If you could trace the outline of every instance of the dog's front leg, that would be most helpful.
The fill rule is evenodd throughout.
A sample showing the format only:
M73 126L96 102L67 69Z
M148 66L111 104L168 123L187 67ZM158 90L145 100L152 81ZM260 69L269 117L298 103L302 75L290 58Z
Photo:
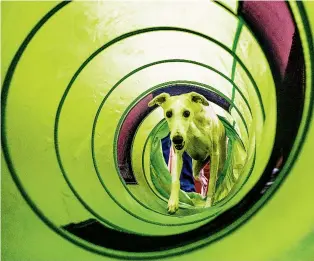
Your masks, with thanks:
M215 200L215 196L216 184L218 174L219 164L219 153L216 152L211 155L210 166L210 180L209 184L208 189L206 204L205 206L207 207L212 206Z
M182 155L184 154L174 148L175 153L172 161L172 165L171 173L172 177L171 192L170 197L168 203L168 212L170 213L174 213L177 211L179 202L180 181L180 177L183 163Z

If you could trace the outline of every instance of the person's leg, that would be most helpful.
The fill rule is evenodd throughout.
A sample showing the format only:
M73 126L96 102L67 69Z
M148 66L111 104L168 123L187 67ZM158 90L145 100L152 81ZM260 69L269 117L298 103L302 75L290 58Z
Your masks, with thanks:
M163 154L164 159L167 165L168 165L170 152L171 148L171 145L170 134L165 137L166 138L161 139Z
M183 166L181 174L180 181L181 188L183 191L190 192L195 192L195 187L192 169L192 160L190 156L185 152L184 151L183 158Z
M180 187L183 191L190 192L195 192L195 188L193 176L192 171L192 160L186 152L184 152L183 157L183 165L181 174L180 179ZM171 150L171 145L170 134L161 140L163 153L164 159L167 165L168 165L170 152Z

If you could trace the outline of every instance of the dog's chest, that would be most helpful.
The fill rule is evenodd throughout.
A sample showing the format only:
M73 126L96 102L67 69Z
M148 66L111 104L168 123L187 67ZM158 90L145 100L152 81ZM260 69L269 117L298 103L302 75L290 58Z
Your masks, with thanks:
M202 160L208 157L209 153L210 155L211 143L210 138L208 137L189 136L186 148L187 153L195 160Z

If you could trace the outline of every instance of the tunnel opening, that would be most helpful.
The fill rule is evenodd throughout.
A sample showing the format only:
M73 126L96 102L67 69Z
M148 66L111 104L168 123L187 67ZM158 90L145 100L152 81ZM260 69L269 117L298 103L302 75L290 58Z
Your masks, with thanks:
M233 31L236 41L217 34L217 40L203 28L180 21L156 28L154 23L145 23L145 19L151 19L148 10L142 21L134 20L141 27L121 29L117 23L114 34L109 30L99 46L95 45L74 63L73 68L83 63L73 75L68 75L66 70L56 78L54 73L42 74L52 81L48 87L56 92L48 92L47 97L37 90L44 85L37 73L35 78L24 66L29 63L28 48L32 48L33 41L39 41L43 35L34 36L39 31L50 27L42 27L57 11L62 16L64 10L70 10L75 3L60 4L45 16L24 41L14 59L6 76L2 93L2 114L4 121L2 128L4 155L12 176L20 191L32 208L48 226L72 242L97 253L125 258L129 256L140 259L175 255L202 247L230 233L258 210L255 206L260 202L265 192L270 191L268 183L273 183L278 174L277 184L285 177L279 173L271 174L282 156L284 166L291 150L300 124L305 96L305 65L300 36L286 2L269 8L268 3L251 4L247 0L239 6L239 16L228 13L237 23ZM231 112L233 128L242 135L244 144L252 144L251 164L259 169L254 172L254 167L247 168L254 173L237 187L238 194L224 210L216 212L204 211L191 213L183 218L166 215L162 210L166 200L152 187L153 183L145 174L150 173L150 153L153 142L149 139L151 130L160 123L161 116L157 110L141 109L159 91L170 83L181 83L181 91L199 76L207 82L205 69L213 72L212 76L230 87L220 91L232 100L233 105L215 91L210 93L209 99L216 99L222 109ZM269 36L272 32L261 17L270 11L281 9L288 11L290 21L294 26L290 48L286 53L278 55L276 41ZM252 38L255 45L255 37L265 53L272 73L266 80L254 79L255 70L264 69L251 57L245 56L245 41ZM213 43L232 55L224 60L229 62L226 67L217 58L217 68L204 67L206 52L199 54L185 52L192 46L200 46L200 50ZM248 119L251 112L254 116L257 138L262 135L260 131L273 132L273 121L266 122L276 114L276 137L268 136L264 143L276 143L266 146L261 140L254 144L244 133L251 128L240 121ZM112 61L104 52L112 48L119 65L112 64L112 71L96 84L88 82L93 72L106 71L97 60L101 55L103 60ZM195 37L180 53L170 48L167 55L162 56L163 45L157 51L148 48L158 39L163 37L174 47L178 44L173 42L177 36L180 43ZM270 110L273 99L266 96L267 91L274 95L271 85L272 76L275 80L277 111ZM49 184L45 193L31 185L34 181ZM178 78L174 68L182 69L181 75L195 75L185 81ZM142 58L128 62L122 54L135 54ZM242 94L237 91L234 83L240 84L243 79L242 86L250 86L249 92L243 87ZM219 49L213 49L208 58L220 57ZM66 195L60 201L44 195ZM14 72L24 51L23 64ZM36 164L32 161L25 163L22 159L38 158ZM25 109L27 113L28 122L21 120ZM259 59L263 59L263 53L256 50L252 54L260 53ZM27 93L22 92L25 85L30 86ZM251 108L246 108L246 99L250 100ZM28 144L22 146L16 137ZM147 42L147 50L139 44ZM158 73L149 70L149 66L154 67ZM37 94L39 103L33 103ZM284 57L285 64L277 61ZM54 112L59 116L52 120ZM74 199L79 203L66 202ZM242 32L247 38L241 40ZM39 64L38 70L46 67ZM135 77L128 82L132 75L140 75ZM42 110L44 102L47 110ZM136 37L142 37L137 43ZM136 53L131 51L136 46ZM162 159L161 152L157 158ZM152 59L144 60L151 55ZM16 115L21 115L18 121ZM101 250L94 245L101 246ZM181 57L173 59L177 55Z

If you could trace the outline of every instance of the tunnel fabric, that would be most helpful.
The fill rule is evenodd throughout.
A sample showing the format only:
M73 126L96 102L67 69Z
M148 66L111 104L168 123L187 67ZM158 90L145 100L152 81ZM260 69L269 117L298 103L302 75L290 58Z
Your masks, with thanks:
M48 252L56 256L59 252L68 251L66 255L89 255L88 260L97 259L94 253L105 255L98 258L110 260L113 258L133 259L167 258L180 253L182 260L190 260L200 253L203 259L205 253L213 258L217 257L218 252L226 257L231 252L233 257L241 259L243 253L239 253L244 241L252 235L250 228L256 229L256 234L267 237L259 228L265 224L256 220L268 220L273 229L275 227L270 214L274 210L274 204L282 203L285 213L294 214L285 207L287 201L279 198L290 198L288 191L292 179L294 186L299 184L304 192L313 177L306 176L308 169L306 163L310 163L308 156L311 153L305 141L311 141L311 135L305 135L307 132L312 133L311 122L313 106L310 103L313 97L313 39L310 24L313 24L310 5L307 3L281 2L281 7L292 14L288 22L293 23L293 18L300 30L300 47L304 51L306 77L304 90L305 100L299 131L294 141L292 152L287 152L287 156L292 156L279 174L275 183L265 194L263 197L259 196L259 189L264 181L263 169L258 173L258 179L255 172L247 183L249 186L242 188L238 194L240 195L228 208L216 213L218 218L205 220L205 218L194 226L189 226L189 230L184 232L169 221L165 226L149 223L164 220L162 215L143 207L124 191L125 187L117 184L120 190L114 190L114 185L108 191L113 194L111 199L103 189L97 194L96 188L88 186L95 176L89 174L96 172L84 168L90 164L90 123L86 121L88 115L95 113L89 109L96 105L100 98L103 98L119 76L129 73L130 67L136 67L139 61L133 58L131 61L123 59L126 52L131 58L133 45L129 45L125 52L116 52L114 57L117 62L121 58L120 68L115 67L117 63L103 63L111 74L102 79L101 92L98 84L93 81L95 77L90 77L94 71L98 73L98 76L104 72L100 63L96 70L91 62L85 71L89 78L83 75L78 84L70 92L83 86L72 103L80 105L69 109L63 118L60 129L54 130L54 117L58 101L66 96L61 96L70 78L73 84L72 73L75 77L80 74L74 70L98 47L112 38L122 39L120 36L128 32L131 40L142 36L129 33L140 24L140 29L156 25L156 24L145 24L145 19L149 20L154 15L147 12L146 18L133 24L132 13L121 9L121 13L106 10L104 13L100 2L95 9L97 9L97 16L90 16L88 3L62 3L55 6L55 3L4 3L3 6L8 13L24 20L11 23L8 14L4 20L5 33L15 29L14 38L7 37L8 43L2 46L7 47L3 60L5 64L4 71L8 69L2 88L2 132L3 153L6 164L4 164L5 184L3 188L6 201L3 202L10 204L14 200L14 206L23 215L23 220L8 211L5 214L9 219L18 220L14 226L9 226L20 233L14 233L17 240L12 244L12 231L3 226L6 242L11 242L11 245L4 249L4 256L13 255L19 260L36 256L46 258ZM120 234L119 238L124 243L124 234L134 243L139 236L137 233L150 233L154 235L171 231L179 234L172 237L175 239L159 245L163 247L158 249L158 242L150 247L153 251L147 254L146 243L150 242L150 235L145 237L146 242L140 252L126 252L139 250L139 248L130 249L132 244L112 247L109 237L102 249L59 228L65 218L69 221L87 220L96 217L98 220L96 222L112 229L112 235ZM218 32L227 26L231 33L215 35L215 30L206 32L204 24L211 29L215 27L202 22L206 20L200 11L197 16L178 16L178 18L185 17L177 27L189 28L194 26L186 22L193 17L194 21L200 17L203 19L198 28L191 29L201 32L203 31L230 49L232 45L234 29L232 26L238 22L237 5L231 9L235 14L228 14L222 22ZM258 84L256 86L263 89L261 93L263 105L266 109L266 127L273 126L267 123L275 112L270 109L269 104L272 101L265 92L272 94L272 85L264 84L264 74L255 71L256 60L266 62L257 55L258 51L248 52L249 58L242 54L239 55L244 64L248 66L250 74L253 75ZM83 162L85 166L73 172L71 178L86 173L86 179L81 179L85 189L76 191L70 189L61 174L57 162L55 148L66 148L70 152L72 147L79 147L75 152L62 154L63 160L74 159L69 167L73 168ZM97 30L91 30L93 23L89 23L92 19L99 19L100 12L114 21L114 15L125 14L129 21L123 25L122 23L106 23L107 32L100 32L98 27ZM256 163L251 170L262 169L263 158L267 158L269 148L260 149L264 145L272 142L272 137L267 135L263 137L262 143L257 144ZM301 229L286 216L287 238L295 243L292 237L300 239L306 232L307 219L302 220L305 225ZM46 235L56 245L64 246L63 251L51 252L51 245L48 238L47 252L32 246L36 235ZM96 199L99 209L96 210L106 210L102 212L103 215L94 215L93 208L77 200L76 195L87 192L84 196ZM10 173L21 194L40 219L35 219L24 201L20 206L20 195L11 196L12 179L7 179ZM250 86L237 63L234 81L241 87ZM260 126L261 118L255 116L259 114L258 104L249 96L249 102L258 127ZM270 204L264 204L276 190L289 172L289 179L283 185ZM118 170L105 172L105 181L109 186L118 173ZM183 197L182 202L186 202L185 207L190 208L194 194L180 196ZM125 197L121 209L114 200L120 192ZM149 57L149 50L136 49L138 55L142 55L142 59ZM132 79L135 89L141 88L142 80L139 78ZM276 240L276 248L285 249L277 234L273 235ZM237 52L245 49L246 38L238 40L241 47ZM242 113L246 111L242 108L243 102L238 102L240 97L235 93L235 101L237 101ZM77 133L82 133L82 129L89 129L85 137L76 136ZM59 135L61 142L54 144L52 135ZM246 248L245 255L252 258L257 256ZM219 7L214 14L219 14L224 17L224 9ZM274 48L273 59L280 56L280 50ZM61 236L82 249L73 248L74 245L66 244ZM271 24L262 36L273 33ZM229 66L227 68L219 67L219 70L229 75ZM269 257L269 252L276 252L275 248L267 253L261 253L263 258ZM240 134L245 144L248 143L240 127ZM206 55L205 51L202 58L194 55L191 59L201 60ZM253 222L245 222L251 216L256 213L257 218L249 220ZM245 4L249 4L248 0L239 6L239 9L245 9ZM246 25L240 36L248 35ZM75 115L83 125L75 125ZM24 234L31 239L18 241ZM108 122L114 121L109 117L100 119ZM81 155L88 150L88 157L82 158ZM180 216L173 216L169 220L179 220ZM303 179L297 178L297 173L303 173ZM303 213L299 204L293 207ZM57 233L52 237L48 227ZM190 39L196 36L185 31ZM220 18L211 17L213 24ZM84 98L90 99L89 107L86 104ZM268 14L267 9L262 15L266 19ZM145 34L154 36L154 32L148 31ZM216 9L216 3L207 3ZM266 23L262 18L256 24ZM75 29L69 33L67 30L71 26ZM14 56L15 48L22 43ZM162 55L161 49L154 58ZM303 211L308 218L311 212ZM262 8L262 3L254 6L257 8ZM246 17L254 12L244 12ZM153 200L155 197L151 191L149 195ZM302 198L302 203L307 202L307 197ZM268 240L264 240L263 245L267 247ZM134 8L138 15L141 8ZM239 119L232 110L232 117ZM75 23L69 17L75 15ZM229 233L238 227L237 233ZM81 37L78 45L74 40ZM32 221L32 230L27 230ZM20 246L21 251L16 251L16 246ZM17 193L16 186L12 190L13 193ZM283 226L278 222L276 229ZM84 26L91 26L86 32ZM273 27L276 32L282 28ZM98 35L85 34L88 31ZM159 152L159 158L162 159L161 149ZM220 58L228 62L228 57ZM152 175L157 172L152 167ZM183 218L192 220L188 215ZM119 110L119 104L113 110ZM95 133L96 138L102 133ZM38 243L43 246L44 240ZM171 30L171 34L179 33ZM256 211L263 207L264 211ZM199 251L189 252L197 248ZM302 191L300 190L299 196L302 197ZM214 242L220 237L219 243ZM211 241L212 246L206 247ZM147 78L152 79L152 73ZM294 161L299 156L299 162ZM44 222L47 227L38 222ZM226 245L230 251L225 251ZM262 137L258 132L257 138ZM63 64L58 57L62 57ZM161 207L166 206L166 201ZM166 25L169 21L163 21ZM187 71L193 73L193 69ZM105 156L112 157L107 153Z

